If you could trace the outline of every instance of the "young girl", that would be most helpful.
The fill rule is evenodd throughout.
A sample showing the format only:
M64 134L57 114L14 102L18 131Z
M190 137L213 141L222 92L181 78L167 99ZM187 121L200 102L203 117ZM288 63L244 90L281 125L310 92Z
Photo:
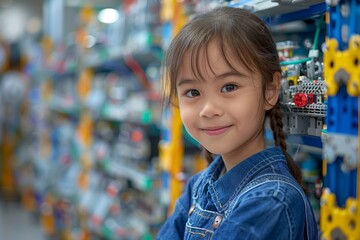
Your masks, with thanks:
M165 62L164 91L170 94L170 103L179 107L182 121L190 135L204 147L211 162L208 168L190 179L184 192L178 200L174 211L161 228L157 238L166 240L185 239L305 239L318 239L317 225L311 207L301 186L302 182L301 171L287 152L283 129L282 114L278 98L281 79L281 70L275 44L265 24L256 16L248 11L234 8L222 7L196 17L186 24L173 40L167 52ZM276 147L266 148L264 135L264 123L267 116L270 120Z

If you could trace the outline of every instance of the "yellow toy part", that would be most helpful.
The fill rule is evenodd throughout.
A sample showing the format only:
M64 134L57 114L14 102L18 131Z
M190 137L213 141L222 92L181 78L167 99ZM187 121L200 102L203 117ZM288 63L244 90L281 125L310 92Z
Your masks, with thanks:
M86 111L84 111L81 116L80 121L79 128L78 126L77 132L79 139L82 145L86 148L90 148L92 143L92 137L93 121L90 112Z
M80 74L79 80L77 86L78 95L82 101L85 101L87 97L91 90L92 81L93 77L93 70L90 68L86 68L88 69L83 69Z
M80 20L82 24L86 25L90 23L95 14L94 10L90 4L85 4L80 11Z
M170 196L171 202L169 208L169 213L173 211L176 201L181 194L183 190L183 185L182 180L178 178L178 174L182 171L182 164L184 153L184 148L182 140L182 124L180 116L180 112L178 108L172 108L172 115L173 119L172 124L172 139L170 148L171 154L171 158L170 175L172 176L170 182Z
M15 144L12 137L8 134L4 134L3 137L2 144L0 141L0 189L4 198L7 199L12 199L15 197L16 193L16 186L14 172L14 167L15 157L14 159L15 151Z
M46 79L41 86L41 92L42 100L45 102L49 102L51 99L53 95L53 87L52 80L50 79Z
M88 44L88 33L86 29L82 27L79 27L75 32L75 36L76 42L80 48L81 47L84 50Z
M7 42L0 38L0 73L2 73L8 71L9 69L10 48Z
M53 210L53 207L55 200L53 195L49 194L45 197L45 201L41 204L40 208L40 212L41 216L40 219L43 231L49 236L55 233L55 218Z
M165 0L161 1L161 8L160 15L162 22L171 21L174 17L175 6L177 1L175 0Z
M91 240L91 235L90 231L86 230L87 229L82 229L80 234L79 235L79 240Z
M52 40L49 36L46 36L42 38L41 42L41 46L43 51L43 54L46 62L48 60L51 58L51 55L53 51L54 44Z
M298 85L297 84L299 77L297 76L291 76L293 77L289 77L286 79L294 85Z
M79 189L83 190L87 190L89 188L90 180L90 176L88 172L81 172L78 177L77 182L77 186L78 184Z
M172 107L171 110L171 125L170 123L171 138L170 142L163 142L159 144L160 153L159 154L161 167L170 174L169 192L170 191L169 195L170 201L168 214L169 214L173 211L176 201L181 194L183 190L183 183L181 178L182 168L183 164L184 148L182 140L182 123L180 117L180 113L178 108ZM170 0L165 0L161 2L161 17L162 21L171 22L173 26L172 36L175 36L180 29L187 21L188 17L185 13L182 1Z
M161 141L159 144L159 156L161 169L162 169L165 171L170 172L171 162L171 155L172 157L171 150L171 144L172 143L168 142Z
M327 39L327 50L324 54L324 75L325 79L328 89L328 94L331 96L335 96L337 92L340 85L344 84L346 85L348 94L352 96L360 96L360 35L353 35L350 39L349 44L349 48L344 51L338 51L338 43L336 39Z
M336 206L336 199L335 195L331 193L327 188L323 194L321 199L320 222L320 226L322 234L321 240L333 240L337 239L358 240L360 239L360 217L359 204L357 200L353 198L348 198L346 202L346 208L340 208Z
M287 76L287 77L283 79L286 79L289 83L289 85L297 85L298 83L299 75L289 75L291 76ZM283 72L284 73L288 72L290 70L288 66L281 66L281 68Z
M26 209L28 211L34 211L36 206L35 198L33 190L30 188L26 188L21 191L21 203L25 210Z
M201 171L205 169L208 165L207 161L206 160L201 154L195 154L194 159L195 163L194 166L194 172L196 172L196 173Z

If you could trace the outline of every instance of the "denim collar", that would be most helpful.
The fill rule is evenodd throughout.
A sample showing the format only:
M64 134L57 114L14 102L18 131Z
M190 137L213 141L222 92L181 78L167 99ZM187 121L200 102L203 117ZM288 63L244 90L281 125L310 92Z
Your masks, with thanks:
M218 179L220 173L224 166L224 162L220 156L216 157L206 170L202 174L194 186L193 197L196 201L200 194L204 194L207 187L215 206L220 213L226 210L231 202L238 194L244 186L262 170L275 162L280 161L286 163L285 157L280 147L271 147L253 155L235 166Z

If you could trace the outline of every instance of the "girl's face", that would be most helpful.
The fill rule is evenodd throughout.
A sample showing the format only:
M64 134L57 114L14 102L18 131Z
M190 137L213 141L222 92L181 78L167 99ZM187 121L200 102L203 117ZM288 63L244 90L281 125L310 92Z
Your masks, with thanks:
M216 42L211 42L208 47L207 52L208 61L205 58L204 50L200 55L200 72L204 79L198 80L192 71L189 54L185 55L176 84L180 112L183 123L189 134L208 150L213 153L222 155L228 170L235 165L244 159L265 148L265 142L263 134L263 126L265 111L271 107L263 101L261 78L260 74L251 72L240 64L233 64L237 71L234 71L226 62L223 58L217 46Z

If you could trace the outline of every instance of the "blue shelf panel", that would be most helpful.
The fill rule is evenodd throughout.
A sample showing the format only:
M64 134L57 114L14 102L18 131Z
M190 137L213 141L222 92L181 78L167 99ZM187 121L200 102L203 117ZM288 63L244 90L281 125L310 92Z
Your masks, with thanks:
M322 144L321 137L306 135L290 135L287 137L287 141L290 143L295 143L310 146L320 148L322 148Z
M301 10L293 12L280 15L265 17L262 19L269 25L273 25L291 22L292 21L302 20L311 18L315 18L322 15L326 13L327 6L325 2L322 3L313 5L306 9Z
M252 11L260 17L269 25L273 25L291 22L292 21L301 20L318 17L319 16L325 14L326 10L327 10L327 6L325 2L317 3L311 5L311 0L308 6L292 4L280 4L277 6L273 4L277 4L276 3L269 1L269 9L251 9L255 7L253 7L254 1L244 0L237 1L233 1L228 4L228 6L238 8L243 8ZM262 6L265 3L261 2Z

